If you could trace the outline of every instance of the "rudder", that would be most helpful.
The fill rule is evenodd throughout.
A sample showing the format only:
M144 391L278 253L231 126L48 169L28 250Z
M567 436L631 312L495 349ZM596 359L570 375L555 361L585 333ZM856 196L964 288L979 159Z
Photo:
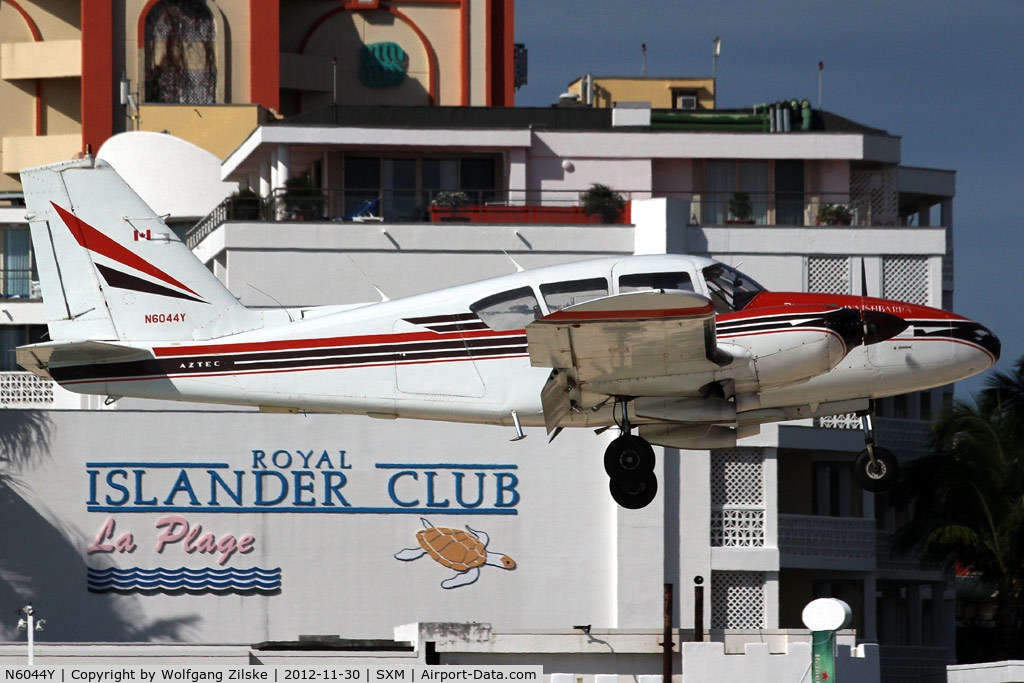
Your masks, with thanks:
M33 244L51 339L55 341L92 339L130 341L207 340L261 327L263 316L244 307L107 163L89 158L28 169L21 172Z

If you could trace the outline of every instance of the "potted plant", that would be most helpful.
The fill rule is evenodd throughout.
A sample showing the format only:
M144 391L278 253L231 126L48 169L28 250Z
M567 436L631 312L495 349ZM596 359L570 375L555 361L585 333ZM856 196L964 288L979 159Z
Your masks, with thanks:
M464 191L443 190L436 193L430 203L430 210L432 215L439 215L439 220L448 221L469 221L468 216L457 217L457 210L469 203L469 197Z
M227 203L227 220L259 220L261 214L262 200L257 193L250 188L241 188L229 197Z
M753 224L754 222L751 218L753 211L749 193L744 192L735 192L729 202L729 214L734 217L726 222L732 223Z
M297 220L312 220L321 216L324 203L321 189L315 185L310 175L306 175L292 177L285 181L285 190L281 198L283 205L283 210L286 217Z
M581 194L581 204L587 216L598 216L603 223L615 223L619 221L626 203L622 195L605 185L594 182L590 188Z
M817 213L817 224L828 226L849 226L852 222L852 213L847 205L841 204L824 204L819 209Z

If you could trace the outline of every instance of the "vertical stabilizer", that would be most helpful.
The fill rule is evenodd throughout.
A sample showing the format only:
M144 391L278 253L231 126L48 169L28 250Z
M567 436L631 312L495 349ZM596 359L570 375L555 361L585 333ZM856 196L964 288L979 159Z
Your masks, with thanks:
M107 163L88 158L21 171L33 243L51 339L55 341L92 339L132 341L207 340L261 327L263 316L244 307Z

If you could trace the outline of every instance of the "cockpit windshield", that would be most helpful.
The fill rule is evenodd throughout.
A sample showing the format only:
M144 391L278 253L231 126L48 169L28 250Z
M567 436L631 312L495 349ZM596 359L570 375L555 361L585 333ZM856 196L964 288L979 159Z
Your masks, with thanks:
M720 263L716 263L703 269L703 273L706 280L710 296L717 313L726 313L741 310L759 293L765 289L750 277L727 265Z

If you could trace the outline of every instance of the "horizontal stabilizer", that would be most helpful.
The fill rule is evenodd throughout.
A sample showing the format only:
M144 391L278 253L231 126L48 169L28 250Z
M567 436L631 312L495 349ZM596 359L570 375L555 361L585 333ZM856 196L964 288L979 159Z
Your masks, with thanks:
M53 379L48 370L52 366L74 365L131 361L148 359L153 357L149 350L118 344L94 341L78 341L74 342L50 342L18 347L16 351L16 358L19 365L39 376L48 379Z

